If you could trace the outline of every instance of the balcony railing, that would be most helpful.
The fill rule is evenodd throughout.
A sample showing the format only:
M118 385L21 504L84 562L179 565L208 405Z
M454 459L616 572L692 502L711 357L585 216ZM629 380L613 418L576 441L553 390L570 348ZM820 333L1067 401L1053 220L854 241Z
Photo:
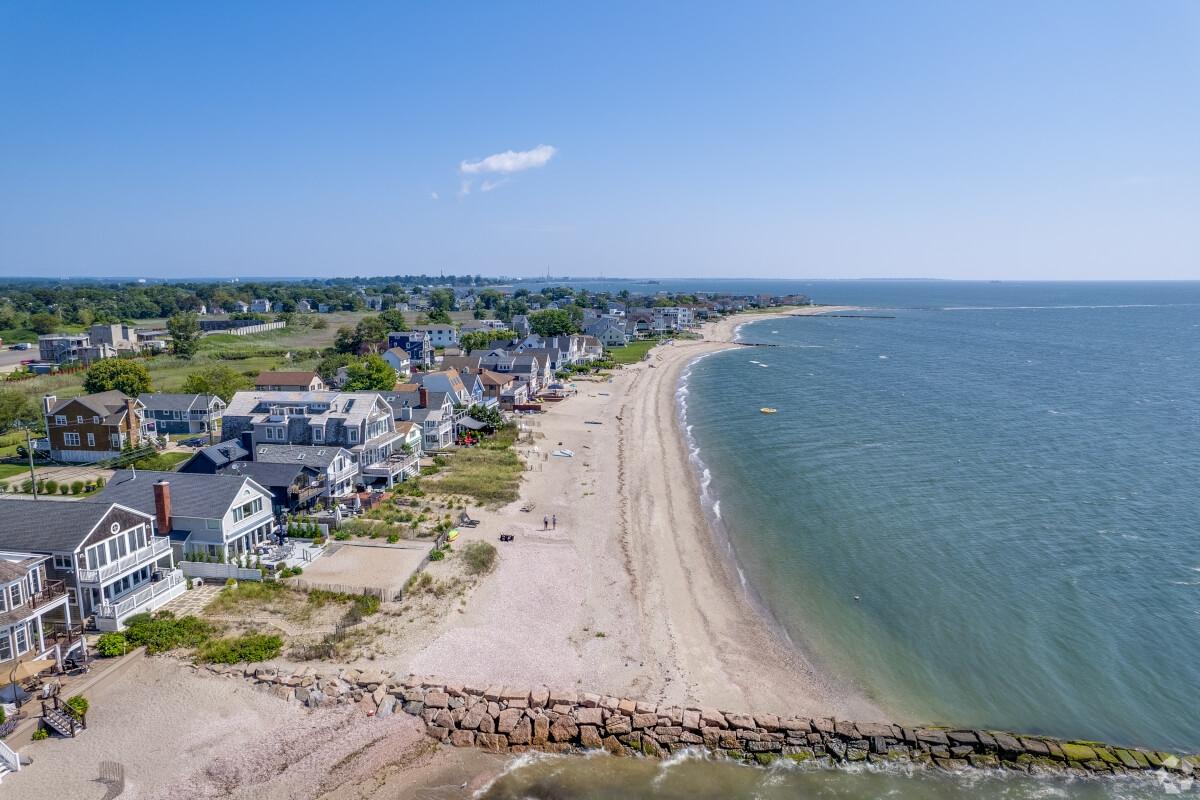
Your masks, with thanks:
M18 605L11 607L0 613L0 625L10 624L22 620L33 612L58 600L66 595L66 586L64 581L60 580L46 582L42 589L28 596Z
M110 578L123 573L147 561L162 555L170 550L170 540L166 537L152 537L148 545L124 556L97 569L78 569L77 576L80 583L100 583Z
M384 476L394 476L404 471L417 466L419 458L416 454L393 453L386 458L369 465L363 466L362 470L365 475Z
M185 581L185 577L180 569L174 569L162 579L151 583L144 588L135 592L131 595L114 603L104 603L99 606L96 612L96 617L116 620L131 613Z

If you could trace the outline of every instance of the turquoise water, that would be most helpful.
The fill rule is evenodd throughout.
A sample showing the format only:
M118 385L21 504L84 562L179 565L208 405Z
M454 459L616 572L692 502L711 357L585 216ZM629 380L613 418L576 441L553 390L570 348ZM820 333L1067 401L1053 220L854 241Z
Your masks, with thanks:
M1200 751L1200 283L1012 284L932 282L742 282L715 286L724 291L807 292L819 302L876 306L895 319L778 318L744 327L742 339L779 346L737 349L698 360L687 377L686 418L719 534L730 540L747 587L791 638L831 672L859 686L898 718ZM927 774L766 771L695 760L670 765L593 758L537 761L503 776L487 798L727 798L1157 797L1164 789L1116 782L1071 783L997 776L958 778ZM661 289L698 290L705 283L669 281Z
M1165 778L1111 781L1070 781L981 771L951 776L930 770L912 771L861 769L852 772L777 766L767 769L693 758L677 759L664 763L654 759L560 756L518 760L515 768L495 781L482 797L488 800L726 800L741 798L762 800L862 800L869 798L890 798L894 800L944 800L967 797L994 800L1042 800L1046 798L1069 798L1073 800L1148 800L1168 793L1195 796L1187 784Z
M1111 285L1000 287L979 283L926 308L913 296L888 319L786 318L744 327L743 338L779 347L736 350L700 361L691 372L688 421L713 480L710 489L749 585L796 641L906 719L1009 728L1162 747L1200 749L1200 525L1200 286L1128 285L1114 298ZM988 307L1000 291L1010 308ZM758 413L760 405L779 408L773 417Z

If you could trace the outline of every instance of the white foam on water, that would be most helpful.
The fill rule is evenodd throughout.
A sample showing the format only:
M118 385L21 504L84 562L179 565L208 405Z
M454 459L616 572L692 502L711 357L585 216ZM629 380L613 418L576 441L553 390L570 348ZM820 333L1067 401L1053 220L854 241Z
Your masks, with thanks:
M720 501L718 500L713 502L712 509L713 515L719 519L721 518L720 507Z

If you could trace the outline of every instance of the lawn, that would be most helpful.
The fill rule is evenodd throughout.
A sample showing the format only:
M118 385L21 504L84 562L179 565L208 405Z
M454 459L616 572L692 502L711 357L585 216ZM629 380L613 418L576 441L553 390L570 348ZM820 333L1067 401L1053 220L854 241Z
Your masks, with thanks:
M606 354L614 363L623 365L634 364L644 359L651 348L658 344L658 340L647 339L643 340L636 340L621 347L607 348Z
M0 480L2 480L19 474L28 472L28 466L19 464L0 463Z
M447 460L447 466L435 478L421 483L423 487L434 493L471 496L481 505L498 506L517 500L523 464L512 446L516 436L516 428L510 425L498 430L494 437L476 446L456 449Z

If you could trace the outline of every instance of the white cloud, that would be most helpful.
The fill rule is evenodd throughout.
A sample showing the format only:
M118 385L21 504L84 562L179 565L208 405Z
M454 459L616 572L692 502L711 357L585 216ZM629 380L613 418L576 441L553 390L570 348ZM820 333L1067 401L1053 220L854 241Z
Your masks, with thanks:
M510 181L507 177L496 181L485 179L480 186L480 192L489 192Z
M462 180L460 183L460 188L456 195L460 198L470 194L472 187L472 180Z
M435 200L439 200L439 193L435 191L436 192L431 192L431 199L437 201Z
M545 166L558 151L555 147L543 144L526 151L508 151L491 155L481 160L473 162L461 161L459 170L463 174L472 175L486 173L497 173L508 174Z

